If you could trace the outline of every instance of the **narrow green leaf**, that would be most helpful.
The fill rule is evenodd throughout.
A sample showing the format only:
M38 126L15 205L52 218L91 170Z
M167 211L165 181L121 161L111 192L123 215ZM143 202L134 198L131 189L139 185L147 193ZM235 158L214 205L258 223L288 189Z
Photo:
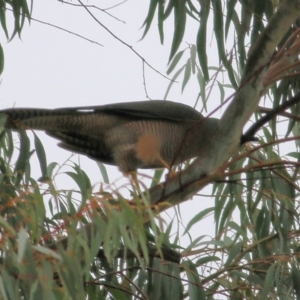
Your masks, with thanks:
M8 157L7 161L9 164L11 160L14 152L14 147L12 131L10 130L5 130L6 136L5 143L6 141L6 148L4 149L5 155Z
M0 19L1 25L7 39L9 39L9 36L6 24L6 2L4 1L0 1Z
M210 10L210 0L200 0L200 4L201 8L199 16L200 18L200 25L198 30L196 42L198 58L200 63L201 68L205 81L208 81L209 79L208 67L207 62L206 45L207 23Z
M164 15L164 20L166 20L170 15L174 7L173 1L168 1L168 4L165 10Z
M222 192L220 189L219 192L215 198L215 210L214 217L216 224L215 229L216 227L216 235L218 235L218 234L221 229L220 223L221 221L221 215L224 208L225 204L227 200L227 197L223 197L220 195L226 195L229 193L228 189L228 185L224 185Z
M186 16L185 1L175 1L173 2L174 6L174 31L172 43L171 50L169 58L169 62L170 62L176 53L181 43L182 39L184 35L186 22Z
M192 73L195 74L196 72L196 67L197 63L196 62L197 50L196 45L191 45L190 48L191 65L192 69Z
M202 70L198 70L197 75L197 79L199 84L200 90L200 94L202 102L203 107L205 111L207 111L206 96L205 85L206 87L205 79L201 71Z
M208 235L202 235L192 240L190 244L186 246L188 247L185 248L185 251L189 251L196 247L197 247L201 244L204 244L208 242L204 242L200 243L201 240L208 237L206 236Z
M65 250L60 250L60 254L63 258L63 263L58 265L59 278L63 281L63 285L65 288L66 297L72 299L77 300L84 299L85 297L83 279L81 271L80 263L80 259L74 259L74 257L69 255ZM68 240L68 246L72 245L75 242L69 239ZM72 250L76 251L76 249Z
M159 0L150 0L150 3L147 16L142 26L143 27L145 27L143 35L141 39L143 39L145 37L149 30L156 10L157 5L159 4Z
M201 258L196 261L195 265L199 266L204 265L208 264L207 263L219 261L221 260L220 257L214 256L208 256Z
M200 221L209 214L215 210L215 207L212 207L205 209L200 212L191 219L186 227L184 232L183 235L185 235L191 228L194 225Z
M41 253L54 258L58 260L61 260L62 259L60 255L56 252L50 249L40 245L33 245L32 248L33 249Z
M129 299L126 295L122 290L123 290L122 286L111 284L113 283L108 282L105 286L106 288L113 297L113 299L124 300L129 300Z
M274 276L276 268L276 264L272 264L269 268L267 272L267 273L264 284L263 289L260 295L260 298L263 299L268 299L268 298L270 292L273 288L274 280Z
M256 222L256 226L257 238L260 239L264 238L268 236L269 236L271 228L270 227L270 213L266 207L264 206L263 206L260 211L257 218Z
M102 163L98 161L96 161L97 164L100 170L100 172L102 176L104 183L109 184L109 179L106 168L103 163Z
M235 201L235 198L233 194L231 194L226 205L223 208L223 213L222 213L219 226L219 230L222 232L228 226L228 222L230 222L232 217L232 213L236 207L237 203L237 201Z
M238 0L229 0L226 2L227 10L225 25L225 37L227 37L229 29L230 23L232 21L232 17L235 11L235 9L234 11L237 1Z
M220 96L220 102L223 103L225 98L225 94L224 87L219 81L217 81L220 93L221 98Z
M14 29L11 35L10 40L12 40L18 32L19 36L20 36L20 24L19 26L20 20L20 15L21 15L20 11L20 7L19 3L15 3L17 2L15 1L11 3L12 8L14 17Z
M191 61L190 57L187 61L187 62L185 66L184 78L183 79L181 92L183 92L185 87L189 80L191 75Z
M1 43L0 45L0 76L3 72L4 68L4 53Z
M230 252L228 253L228 257L224 265L225 267L230 265L232 262L242 250L243 245L243 241L239 241L241 242L236 243L232 248Z
M24 20L26 16L30 24L31 16L31 14L29 10L27 0L19 0L21 3L22 13L24 16Z
M53 172L56 167L59 166L57 162L54 162L50 163L47 167L47 173L50 179L51 178L54 176Z
M19 156L17 160L15 168L15 172L17 173L15 184L17 186L19 185L28 165L29 159L31 155L30 148L30 141L25 131L20 131L20 149Z
M186 49L181 51L180 51L176 54L171 63L169 67L166 72L168 76L171 72L172 72L178 63Z
M212 2L212 3L214 15L214 31L216 38L218 49L218 53L220 58L223 62L227 60L226 58L225 47L224 43L223 20L222 5L220 0L216 0Z
M4 227L2 228L4 228L9 231L9 232L12 236L16 236L16 232L14 228L10 225L6 219L4 219L0 214L0 225Z
M245 224L241 223L244 225L240 226L236 223L237 222L231 221L228 223L228 227L233 228L236 233L236 237L237 239L240 235L241 236L246 240L247 238L247 234L244 229ZM246 219L242 218L243 221Z
M192 300L205 300L206 298L205 292L199 278L199 275L196 267L193 262L189 261L187 261L183 263L184 269L188 278L189 282L188 289L189 295L189 299Z
M300 284L299 286L300 278L300 274L299 267L292 263L292 271L291 276L292 274L293 285L296 297L297 300L300 300Z
M22 262L24 256L28 241L28 235L24 228L22 227L19 232L18 235L18 255L17 262L20 263Z
M164 100L166 100L170 90L173 84L177 78L184 69L185 66L184 66L178 70L173 77L169 84L165 94L164 96Z
M298 152L289 152L291 153L287 153L286 156L289 156L294 158L297 159L298 162L300 159L300 153Z
M18 279L14 280L11 275L10 277L9 270L10 272L9 268L4 268L1 270L0 283L0 298L7 299L7 300L14 299L18 299L19 295L17 297L18 292L17 291L18 287L17 280Z
M158 184L160 181L164 172L164 170L162 169L156 169L154 173L154 177L153 175L150 187L152 187Z
M66 174L72 178L76 183L80 189L82 197L82 205L84 205L85 200L90 196L91 190L91 184L90 180L85 172L76 164L74 164L73 169L75 170L75 174L74 172L65 172L65 174Z
M158 5L158 28L160 39L161 44L165 43L164 42L164 33L163 29L164 13L164 7L165 1L163 0L159 0Z
M36 153L38 158L41 170L42 176L39 180L39 181L44 182L49 180L49 177L47 173L48 169L47 168L47 160L45 151L43 145L38 137L34 131L34 140Z
M178 265L173 263L171 264L169 264L169 274L175 277L176 278L172 278L169 286L170 290L170 298L168 299L181 300L179 299L184 299L183 292L184 290L182 282L180 280L180 269Z
M224 39L224 29L223 20L222 5L220 0L216 0L211 2L213 7L214 15L214 31L216 38L218 48L218 52L220 60L222 61L227 71L231 84L237 89L238 87L234 76L235 72L232 67L232 57L228 59L227 58L225 50Z

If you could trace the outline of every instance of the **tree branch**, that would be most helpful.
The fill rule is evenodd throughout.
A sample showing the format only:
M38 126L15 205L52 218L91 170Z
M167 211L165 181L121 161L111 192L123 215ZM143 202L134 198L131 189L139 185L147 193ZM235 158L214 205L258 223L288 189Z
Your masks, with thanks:
M241 140L241 144L243 144L249 141L253 140L253 138L257 131L264 125L272 119L283 112L285 110L295 104L299 102L300 102L300 93L273 109L268 111L265 115L251 126L242 137ZM287 114L284 115L287 116Z
M240 145L240 139L244 125L257 108L263 88L263 76L266 68L277 46L293 22L296 20L300 13L300 1L288 0L281 3L277 11L264 31L260 36L251 51L248 62L245 69L241 87L221 118L219 131L212 135L207 141L205 145L198 145L207 151L200 151L204 154L195 160L186 170L163 183L148 190L145 194L149 196L151 204L161 204L156 207L156 211L159 212L169 207L184 201L208 184L223 177L221 166L237 151ZM169 202L169 204L161 203L163 202Z

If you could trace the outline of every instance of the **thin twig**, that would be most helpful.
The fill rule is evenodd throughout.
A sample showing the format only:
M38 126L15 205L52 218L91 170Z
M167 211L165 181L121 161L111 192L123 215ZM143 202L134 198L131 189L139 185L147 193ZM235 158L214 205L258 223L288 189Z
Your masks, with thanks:
M273 118L288 108L297 103L300 102L300 93L293 97L270 111L264 116L251 126L242 137L241 140L241 144L245 143L253 138L255 134L262 126L268 122Z
M103 47L103 45L93 40L87 38L81 35L74 32L68 30L56 25L46 22L40 20L32 17L30 17L30 20L52 27L53 27L60 30L76 36L80 38ZM8 10L12 12L13 10L9 8L5 8ZM24 14L19 14L22 15Z
M290 113L284 111L282 112L281 112L276 115L281 116L294 120L295 121L296 121L300 122L300 116ZM263 107L259 106L257 110L257 112L262 113L268 113L274 110L271 108Z
M104 13L105 13L112 18L124 24L126 23L126 22L122 20L107 12L107 10L108 10L115 7L120 5L125 2L126 2L126 0L122 2L113 6L114 7L105 8L107 9L102 9L94 5L86 5L87 7L97 9L95 10L99 10ZM82 6L74 3L66 2L63 0L57 0L57 1L67 5L69 5L77 7L81 7Z
M151 100L151 99L148 94L147 89L145 75L145 63L146 62L142 61L142 69L143 79L143 83L145 94L147 99Z
M122 1L116 4L106 8L105 10L109 10L119 6L128 1L129 0L125 0L123 1Z
M147 66L160 75L166 79L172 81L171 79L170 79L152 66L145 60L145 58L140 55L132 46L125 42L117 36L109 29L99 21L87 7L83 4L81 0L77 0L88 13L99 25L103 28L112 36L117 40L128 48L144 62Z

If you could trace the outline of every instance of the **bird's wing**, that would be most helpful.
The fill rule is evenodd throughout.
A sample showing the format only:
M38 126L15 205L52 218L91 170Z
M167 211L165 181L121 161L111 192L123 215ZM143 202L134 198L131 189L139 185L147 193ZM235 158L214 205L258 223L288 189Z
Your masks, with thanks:
M70 110L74 113L79 112L86 113L84 112L97 113L104 113L111 114L128 118L139 119L153 119L163 121L198 121L204 119L203 115L191 107L187 105L170 101L156 100L151 101L142 101L122 103L118 103L110 104L99 106L77 107L71 108L62 108L54 110L55 111L62 112L66 111L70 112Z
M106 144L103 140L99 140L91 139L88 135L76 134L72 132L68 132L66 133L62 132L58 132L46 131L46 134L59 140L58 146L64 149L81 154L85 155L92 159L95 159L102 162L107 164L116 165L113 155L113 151Z
M175 162L179 163L189 158L197 156L199 145L204 143L206 138L211 131L207 120L193 108L186 105L169 101L155 100L157 101L145 101L111 104L99 106L80 107L53 109L16 108L0 111L8 116L5 127L15 129L29 129L44 130L47 134L60 140L60 147L85 154L90 157L106 163L117 165L124 173L141 167L146 168L158 167L167 165L160 162L164 161L168 164ZM180 150L180 159L176 159ZM193 130L188 130L188 138L186 134L188 128Z
M170 101L156 100L151 101L142 101L119 103L110 104L98 106L67 107L66 108L50 109L22 108L17 108L2 110L1 112L7 114L12 120L16 119L25 120L23 119L52 115L71 115L99 113L104 113L121 117L138 120L146 120L175 121L196 121L203 120L204 116L193 108L187 105Z

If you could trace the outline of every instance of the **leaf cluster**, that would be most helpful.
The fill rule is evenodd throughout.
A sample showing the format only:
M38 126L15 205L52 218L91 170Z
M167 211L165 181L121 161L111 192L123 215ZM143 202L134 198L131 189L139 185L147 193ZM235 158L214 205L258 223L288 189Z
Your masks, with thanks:
M37 136L33 135L35 149L31 150L30 140L25 132L21 132L19 150L13 147L13 135L8 132L1 136L0 146L1 160L0 193L1 208L0 213L1 230L0 253L0 268L1 272L0 291L1 297L5 299L20 299L24 298L39 299L108 299L112 298L119 299L145 299L149 296L158 299L179 299L183 297L184 287L181 280L183 270L179 265L180 257L175 244L169 242L171 225L164 234L153 220L148 225L144 225L145 210L151 213L151 209L146 202L134 205L127 201L116 190L113 194L103 191L93 191L90 180L80 166L72 163L71 170L65 171L56 163L47 164L44 148ZM30 158L35 154L39 159L42 173L41 182L36 181L31 177ZM62 175L73 179L77 188L67 191L57 189L56 183ZM18 154L14 169L9 163ZM183 273L189 273L189 268Z
M25 23L26 19L30 22L31 17L32 7L33 1L31 1L31 9L29 9L28 2L25 0L0 0L0 23L3 31L7 39L11 40L17 35L21 38L21 33ZM14 22L12 31L10 34L7 25L7 13L11 14L12 12L14 18ZM0 43L0 76L3 71L4 67L4 55L2 47Z
M231 0L224 2L220 0L201 0L197 3L191 0L171 0L167 1L157 0L151 0L150 3L147 16L144 22L144 32L143 37L147 34L155 17L157 17L157 25L161 43L164 43L164 33L163 26L165 21L170 17L174 17L174 28L170 53L169 62L173 59L176 61L174 57L182 44L187 27L187 20L190 18L198 28L195 40L190 43L195 45L198 58L202 73L206 82L210 79L207 54L208 44L207 37L210 27L210 23L213 23L213 29L212 34L216 42L220 62L226 70L232 86L236 89L238 84L232 63L237 63L240 71L245 67L247 54L247 50L256 40L258 36L262 31L276 9L278 2L270 0L264 1L255 0L249 1L242 1L240 5L237 0ZM233 31L236 42L231 52L226 52L226 42L231 35Z

